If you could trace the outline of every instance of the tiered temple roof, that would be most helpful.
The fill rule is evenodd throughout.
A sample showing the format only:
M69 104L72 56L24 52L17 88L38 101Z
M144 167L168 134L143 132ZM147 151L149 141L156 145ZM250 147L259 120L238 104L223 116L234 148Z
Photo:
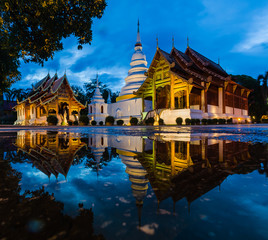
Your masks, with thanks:
M224 87L225 82L234 84L240 86L240 88L250 91L250 90L234 82L231 77L221 66L189 47L188 46L184 53L173 47L170 53L168 53L159 48L158 48L146 75L147 75L147 79L143 83L141 86L134 94L141 95L143 91L150 84L156 66L160 58L164 59L169 66L172 73L177 76L184 81L194 85L195 87L200 88L204 88L206 87L201 85L201 82L212 82L218 86Z
M60 88L65 83L71 95L71 97L81 108L85 108L85 106L77 100L75 96L76 96L71 87L68 81L66 74L65 74L60 78L58 78L57 73L52 77L51 78L49 74L41 80L35 84L32 88L32 90L29 94L27 98L20 102L17 103L20 104L24 103L25 105L29 105L33 103L34 103L38 106L44 105L50 102L57 97L57 93Z

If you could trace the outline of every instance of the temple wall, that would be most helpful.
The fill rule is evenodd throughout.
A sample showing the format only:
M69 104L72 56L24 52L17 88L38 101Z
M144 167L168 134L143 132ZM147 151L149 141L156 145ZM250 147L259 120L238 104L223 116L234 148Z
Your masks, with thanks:
M139 119L141 118L142 108L142 99L140 98L135 98L137 99L132 99L124 100L114 103L108 104L108 115L114 116L116 120L122 119L123 121L124 119L124 124L128 124L130 119L130 116L135 117ZM145 105L147 110L150 109L151 105L152 105L151 101L145 100Z
M160 118L162 118L163 119L165 124L176 124L176 120L179 116L180 117L183 119L183 123L185 123L185 119L188 118L202 119L202 112L201 110L191 109L175 109L177 110L165 109L167 110L163 110L160 114Z
M220 106L208 105L208 113L218 114L222 113L221 109L218 107Z

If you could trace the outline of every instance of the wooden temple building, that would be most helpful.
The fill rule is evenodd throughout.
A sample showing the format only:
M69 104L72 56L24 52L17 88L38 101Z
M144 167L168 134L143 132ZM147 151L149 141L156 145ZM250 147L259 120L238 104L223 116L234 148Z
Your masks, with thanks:
M157 116L163 119L166 124L175 124L176 117L180 117L184 120L187 118L207 119L212 118L225 118L223 119L233 118L234 122L241 122L249 119L248 112L248 97L251 91L233 81L231 76L227 74L225 70L218 64L212 61L191 48L187 47L186 51L182 52L173 47L170 53L164 51L157 47L157 50L147 73L144 73L148 76L138 90L133 93L143 99L143 115L148 117ZM148 100L152 102L152 110L148 112L144 111Z
M55 115L58 119L58 125L68 125L67 121L70 120L74 121L78 119L80 110L86 107L76 99L76 96L71 87L68 81L66 74L59 79L56 73L52 78L49 74L34 85L28 97L22 101L17 103L15 109L17 112L17 119L14 125L47 125L47 117L50 115Z

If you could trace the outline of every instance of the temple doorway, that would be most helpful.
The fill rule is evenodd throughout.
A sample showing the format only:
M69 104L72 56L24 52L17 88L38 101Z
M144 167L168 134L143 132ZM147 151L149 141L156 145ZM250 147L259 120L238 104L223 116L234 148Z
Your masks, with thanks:
M174 94L175 99L174 103L175 101L175 109L182 109L186 108L186 91L184 90L180 90L182 91L179 91Z
M163 87L158 87L156 90L156 105L155 109L163 109L170 108L170 85L167 85Z

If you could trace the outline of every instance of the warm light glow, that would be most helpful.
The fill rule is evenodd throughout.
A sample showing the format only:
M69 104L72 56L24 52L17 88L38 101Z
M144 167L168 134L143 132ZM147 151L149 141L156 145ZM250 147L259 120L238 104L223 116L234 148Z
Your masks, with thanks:
M238 119L239 123L241 120L239 117Z

